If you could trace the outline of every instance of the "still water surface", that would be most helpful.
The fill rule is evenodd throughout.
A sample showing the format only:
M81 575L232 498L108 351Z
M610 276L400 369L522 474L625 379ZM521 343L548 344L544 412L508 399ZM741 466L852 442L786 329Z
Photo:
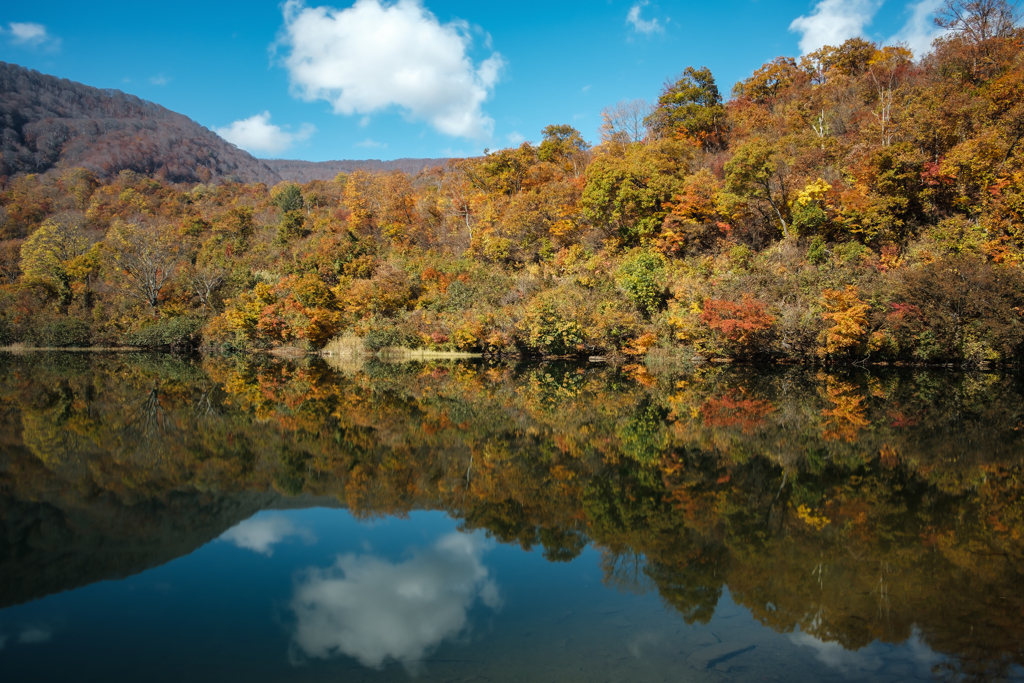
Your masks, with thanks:
M329 367L320 362L51 354L0 358L0 673L3 681L435 681L787 681L1024 680L1022 383L1010 375L912 372L858 373L717 368L653 375L640 368L458 364Z

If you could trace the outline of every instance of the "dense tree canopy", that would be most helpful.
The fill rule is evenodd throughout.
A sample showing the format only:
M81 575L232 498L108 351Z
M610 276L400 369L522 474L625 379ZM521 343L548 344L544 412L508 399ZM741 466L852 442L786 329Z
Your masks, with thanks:
M680 78L674 83L666 85L658 99L657 106L646 122L654 134L662 136L682 135L700 144L707 149L715 149L725 144L725 129L726 111L712 73L706 66L699 69L687 67Z
M950 2L938 18L950 31L925 56L855 38L796 59L779 56L736 85L725 103L708 68L687 67L651 104L624 101L606 110L601 144L591 147L567 124L545 127L542 140L411 173L360 170L306 183L173 185L127 170L109 180L79 168L0 179L0 341L49 345L144 342L254 348L294 345L315 349L334 338L362 339L368 349L391 346L504 354L627 354L638 349L675 349L702 357L755 357L821 361L1016 363L1024 346L1024 51L1013 5L1001 1L965 2ZM621 275L638 259L659 265L657 292ZM732 333L754 320L766 327L738 344Z

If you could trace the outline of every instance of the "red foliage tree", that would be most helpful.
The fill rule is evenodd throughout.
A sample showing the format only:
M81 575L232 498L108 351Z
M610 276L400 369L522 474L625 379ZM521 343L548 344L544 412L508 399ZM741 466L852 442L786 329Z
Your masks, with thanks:
M706 301L700 317L706 325L721 336L735 352L746 355L755 351L775 322L775 318L767 312L766 305L747 294L740 303L723 300L710 299Z

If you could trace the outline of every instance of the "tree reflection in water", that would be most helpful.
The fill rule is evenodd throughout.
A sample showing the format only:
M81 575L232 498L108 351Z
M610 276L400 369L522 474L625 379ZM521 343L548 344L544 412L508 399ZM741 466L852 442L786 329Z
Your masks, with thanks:
M55 552L32 530L44 514L68 534L82 534L82 513L97 505L134 519L172 497L211 502L173 508L184 529L189 517L250 495L301 495L333 498L363 518L436 508L503 543L542 548L549 561L570 561L590 542L600 548L606 582L625 591L654 590L689 623L707 623L725 590L761 622L836 662L873 642L914 643L947 656L948 677L986 678L1020 670L1024 637L1024 419L1021 382L1014 374L917 370L697 368L684 374L652 374L646 370L551 364L454 363L351 366L335 370L318 359L295 362L246 358L175 359L167 356L55 356L0 357L1 481L6 531L1 560L5 577ZM349 571L319 570L320 586L345 586ZM332 643L297 647L308 656L350 645L340 634ZM214 537L237 522L236 518L203 517ZM366 661L415 650L377 644ZM112 525L91 531L110 538L128 527Z

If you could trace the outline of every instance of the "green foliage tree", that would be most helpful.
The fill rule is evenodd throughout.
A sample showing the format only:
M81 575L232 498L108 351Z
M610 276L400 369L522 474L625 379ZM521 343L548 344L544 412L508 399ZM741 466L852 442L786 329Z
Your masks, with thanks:
M275 205L284 213L301 210L304 206L304 202L301 189L296 183L285 183L281 186L277 187L272 195Z
M537 300L529 307L521 323L524 329L526 345L533 350L552 355L562 355L574 353L585 341L584 332L579 323L560 312L551 301Z
M548 125L542 132L544 138L537 150L537 156L541 161L558 164L575 177L579 177L584 172L588 158L586 153L591 147L583 138L579 131L568 125Z
M766 203L771 209L780 224L783 237L789 237L788 224L790 214L788 181L789 171L788 159L781 152L778 146L762 138L755 138L743 144L726 165L726 190L748 200Z
M726 114L719 91L711 71L706 66L699 69L688 66L676 81L664 87L654 111L646 121L649 128L661 137L680 134L700 144L706 149L717 149L725 145L725 130Z
M607 154L598 155L588 168L580 205L585 217L610 236L618 236L626 245L634 245L657 235L666 214L666 204L678 192L687 157L681 143L669 139L647 145L638 143L631 144L622 156Z
M649 316L656 312L663 304L665 299L665 259L661 254L645 249L639 248L632 251L623 262L616 274L616 283L626 293L628 297L644 315Z

